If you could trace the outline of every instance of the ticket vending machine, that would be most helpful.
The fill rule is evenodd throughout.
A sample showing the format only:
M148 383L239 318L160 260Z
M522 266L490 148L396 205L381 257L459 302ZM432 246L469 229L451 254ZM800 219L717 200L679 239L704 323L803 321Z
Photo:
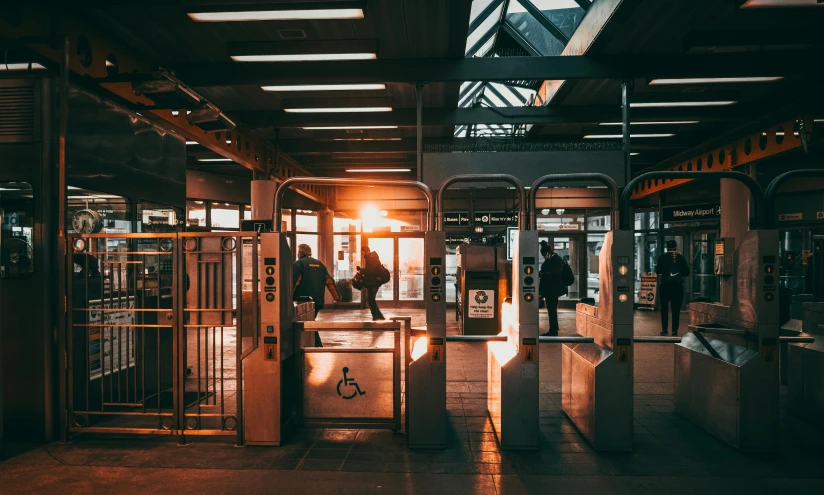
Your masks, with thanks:
M504 342L488 342L488 378L487 403L488 412L501 448L513 450L538 449L539 429L539 368L538 329L539 301L538 292L538 231L519 230L515 233L512 264L513 288L511 302L503 304L501 320L502 332L508 339Z
M295 317L291 294L291 278L292 256L285 235L280 233L261 233L260 238L259 259L259 321L257 339L258 345L243 361L243 406L244 440L247 445L261 445L278 446L282 444L285 434L294 427L297 419L297 403L299 382L292 325Z
M445 233L441 231L425 232L424 242L425 246L424 252L426 265L425 286L426 336L418 339L414 345L408 369L409 373L407 395L408 444L410 448L445 448L446 444L446 319Z

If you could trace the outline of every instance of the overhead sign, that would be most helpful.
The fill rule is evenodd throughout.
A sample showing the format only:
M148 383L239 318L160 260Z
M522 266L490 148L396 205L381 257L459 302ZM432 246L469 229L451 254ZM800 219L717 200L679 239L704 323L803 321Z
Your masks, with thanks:
M517 213L495 212L475 212L475 224L487 226L499 226L516 225L518 218ZM465 226L469 225L469 213L444 213L443 225L448 227Z
M778 220L781 221L798 221L803 220L803 213L788 213L784 214L779 214L778 216Z
M664 207L661 209L662 221L665 222L682 221L711 220L720 218L721 208L719 204L702 204L698 205L689 205L670 207Z

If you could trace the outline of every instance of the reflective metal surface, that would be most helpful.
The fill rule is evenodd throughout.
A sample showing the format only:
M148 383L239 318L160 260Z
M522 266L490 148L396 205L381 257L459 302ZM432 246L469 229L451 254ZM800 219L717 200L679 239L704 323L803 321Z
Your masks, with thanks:
M730 306L710 303L690 303L690 325L701 332L686 335L676 347L675 386L675 410L734 447L746 452L775 452L778 448L779 336L777 292L773 274L777 267L778 234L773 230L749 231L736 250L732 300Z
M792 344L788 346L787 386L789 411L806 419L824 425L824 333L821 326L824 321L824 303L818 302L806 302L803 307L803 329L813 337L813 343L804 343Z
M613 231L606 234L599 259L600 287L600 300L598 306L578 304L576 310L576 325L578 333L591 339L594 343L578 344L564 344L562 348L562 406L565 413L596 450L632 450L633 440L633 310L630 273L633 273L633 237L629 231Z

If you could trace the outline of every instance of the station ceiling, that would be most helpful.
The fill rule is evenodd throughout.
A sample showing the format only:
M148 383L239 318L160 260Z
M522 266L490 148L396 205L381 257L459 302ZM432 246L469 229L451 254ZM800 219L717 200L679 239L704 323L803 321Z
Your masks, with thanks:
M729 132L820 111L820 79L815 73L824 40L824 6L800 0L787 1L784 8L751 8L745 0L382 0L297 2L66 2L60 13L79 17L106 36L119 41L162 69L170 71L237 123L277 146L310 172L321 175L343 175L352 168L409 168L410 172L384 176L414 176L416 145L416 82L422 82L424 148L443 150L501 145L533 147L545 142L557 146L613 146L621 131L621 84L628 79L634 87L631 118L633 172L647 169ZM277 20L230 22L198 22L198 13L317 8L362 8L363 18L323 20ZM374 52L374 59L349 61L243 62L258 54ZM215 153L195 144L189 146L190 168L236 174L248 173L235 164L218 161ZM659 84L661 78L725 77L757 74L769 80L755 82ZM343 84L372 84L369 90L305 91L264 90L264 86ZM355 112L354 105L392 111ZM314 113L318 107L339 108L338 113Z

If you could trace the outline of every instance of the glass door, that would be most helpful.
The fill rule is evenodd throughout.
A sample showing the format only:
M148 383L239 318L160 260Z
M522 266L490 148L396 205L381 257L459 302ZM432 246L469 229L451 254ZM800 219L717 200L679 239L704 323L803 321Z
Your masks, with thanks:
M716 302L720 300L720 282L717 275L714 272L714 245L716 237L716 233L705 233L699 232L693 233L692 252L692 288L691 299L703 298L712 302Z
M558 299L561 300L577 300L583 297L587 293L589 281L587 277L581 275L589 273L588 266L585 262L587 258L583 253L584 239L583 235L577 235L573 236L567 235L562 236L558 235L540 235L539 240L546 240L553 248L554 252L568 263L575 277L575 281L572 285L568 287L568 294ZM598 282L596 278L592 283L594 288L598 289Z
M424 258L424 239L418 235L402 234L379 235L369 234L364 234L364 243L379 254L381 262L391 272L391 281L380 288L376 300L384 302L390 302L390 306L417 307L422 307L423 298L425 269Z

